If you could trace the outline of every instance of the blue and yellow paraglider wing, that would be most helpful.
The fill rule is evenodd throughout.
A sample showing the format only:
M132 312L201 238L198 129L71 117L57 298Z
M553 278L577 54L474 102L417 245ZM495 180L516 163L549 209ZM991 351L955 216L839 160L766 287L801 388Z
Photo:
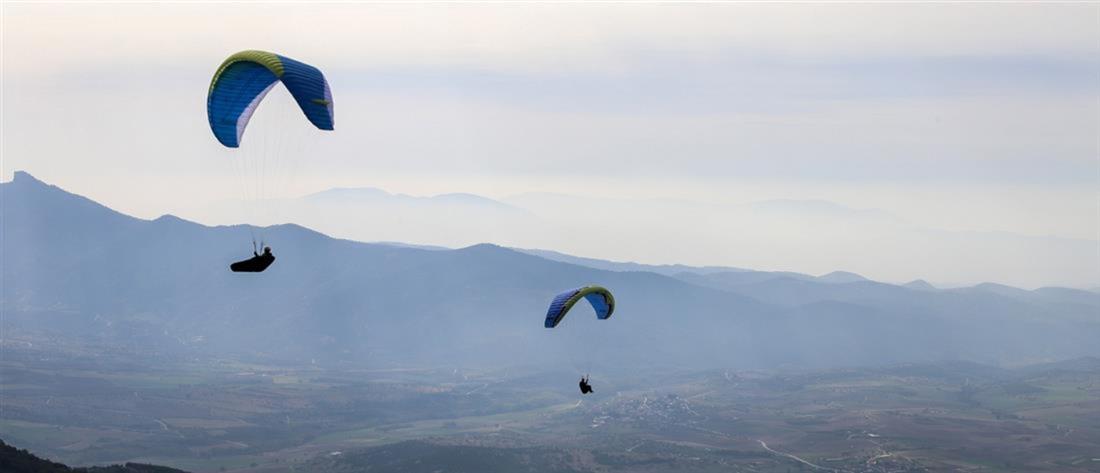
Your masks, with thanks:
M596 312L597 318L602 320L610 317L614 311L614 298L607 289L597 286L587 286L563 292L555 297L548 308L544 325L547 328L554 328L561 322L572 307L582 298L586 299Z
M214 75L208 92L207 107L209 124L217 140L227 147L238 147L248 122L256 108L273 86L280 81L285 85L309 121L320 130L332 130L334 126L333 105L331 91L322 73L315 67L269 52L251 50L237 53L225 60Z

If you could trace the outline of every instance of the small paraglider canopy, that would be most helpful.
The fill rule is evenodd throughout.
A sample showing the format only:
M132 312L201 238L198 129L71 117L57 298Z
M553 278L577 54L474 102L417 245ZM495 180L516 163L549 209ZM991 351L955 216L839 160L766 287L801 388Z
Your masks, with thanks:
M587 299L595 311L598 319L608 319L614 311L615 301L609 290L599 286L586 286L566 291L556 296L551 303L547 312L544 327L549 328L555 328L575 304L582 298Z

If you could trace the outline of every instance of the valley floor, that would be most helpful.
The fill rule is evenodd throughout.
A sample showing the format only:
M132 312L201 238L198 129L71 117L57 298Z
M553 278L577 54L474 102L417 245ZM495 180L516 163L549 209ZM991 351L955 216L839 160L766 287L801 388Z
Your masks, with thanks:
M239 360L134 360L132 354L114 355L46 352L8 339L0 363L0 439L38 455L72 465L142 462L195 471L362 471L369 466L386 471L607 471L827 471L1100 471L1100 360L1088 359L1005 370L966 362L807 372L659 371L633 375L593 372L596 394L582 398L576 391L575 373L451 368L278 366Z

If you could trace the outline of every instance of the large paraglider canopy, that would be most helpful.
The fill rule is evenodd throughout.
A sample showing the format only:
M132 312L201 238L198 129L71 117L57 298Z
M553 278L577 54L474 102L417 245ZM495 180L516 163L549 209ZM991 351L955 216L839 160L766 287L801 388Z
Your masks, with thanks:
M598 319L602 320L610 317L614 311L615 301L609 290L599 286L586 286L566 291L556 296L551 303L547 312L545 322L545 328L554 328L563 320L565 316L576 303L583 298L589 302L595 311Z
M283 83L309 121L318 128L324 130L333 130L334 124L332 95L326 79L317 68L277 54L255 50L246 50L232 55L223 62L214 75L208 91L207 106L209 124L215 136L224 146L235 148L239 146L245 129L257 106L276 83Z

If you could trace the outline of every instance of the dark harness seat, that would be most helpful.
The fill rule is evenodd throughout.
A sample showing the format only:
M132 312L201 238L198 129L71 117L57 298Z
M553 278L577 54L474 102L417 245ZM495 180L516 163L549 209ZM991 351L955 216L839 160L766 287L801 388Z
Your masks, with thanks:
M231 272L262 272L270 266L276 258L268 252L263 255L258 255L243 261L236 262L230 265Z

